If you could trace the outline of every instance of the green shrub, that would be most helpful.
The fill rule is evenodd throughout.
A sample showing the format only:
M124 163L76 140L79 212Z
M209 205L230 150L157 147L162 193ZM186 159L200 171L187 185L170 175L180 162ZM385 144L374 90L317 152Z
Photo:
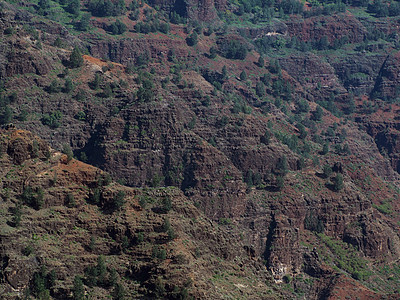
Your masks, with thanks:
M332 172L333 172L331 167L328 165L324 165L323 168L323 175L325 178L329 178L331 176Z
M138 232L136 235L136 243L139 244L143 242L144 240L144 236L143 232Z
M124 197L125 199L125 193L122 191L118 191L118 193L114 196L113 201L113 208L114 210L118 210L122 208L125 202Z
M124 300L125 298L125 291L122 285L118 283L116 283L113 292L113 299L116 300Z
M5 29L4 32L5 35L10 35L14 34L15 30L13 29L15 28L9 27Z
M72 193L68 193L66 197L66 206L70 208L74 207L76 206L76 202L73 194Z
M195 32L194 32L190 35L189 35L187 39L186 40L186 41L189 46L193 46L197 45L198 41L198 34Z
M343 178L343 176L339 173L334 177L333 182L333 187L334 191L338 192L339 191L344 187Z
M64 144L62 151L62 153L63 153L67 155L67 163L69 163L72 159L73 157L73 153L71 148L68 144Z
M41 120L42 124L45 125L46 125L53 129L60 127L62 118L63 118L63 114L59 111L57 111L50 114L44 114Z
M82 55L81 50L80 52L79 48L75 47L71 53L70 55L69 62L69 67L72 68L77 68L82 66L84 61Z
M26 204L37 210L38 210L42 207L43 203L44 193L41 187L37 188L35 193L31 186L26 186L28 187L25 187L21 196L22 201Z
M13 224L15 227L19 227L20 225L21 220L22 216L22 204L19 200L13 210L13 216L12 221L13 219Z
M75 276L74 278L73 285L72 294L73 292L73 299L76 300L84 300L84 288L82 280L79 276Z
M225 40L219 45L219 49L222 55L223 56L229 59L238 59L243 60L246 58L247 54L247 49L246 45L237 40L228 39L230 40Z
M30 245L27 246L22 249L22 254L26 256L28 256L32 253L33 253L34 250L32 246Z

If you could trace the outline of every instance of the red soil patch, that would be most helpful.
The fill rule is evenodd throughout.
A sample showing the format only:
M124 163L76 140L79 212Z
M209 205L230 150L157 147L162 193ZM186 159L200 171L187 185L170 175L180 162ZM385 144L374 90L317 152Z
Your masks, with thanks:
M107 66L110 64L112 64L113 67L118 67L123 69L125 67L121 64L112 62L101 59L95 58L87 55L83 55L84 60L92 64L94 64L102 67L103 66Z

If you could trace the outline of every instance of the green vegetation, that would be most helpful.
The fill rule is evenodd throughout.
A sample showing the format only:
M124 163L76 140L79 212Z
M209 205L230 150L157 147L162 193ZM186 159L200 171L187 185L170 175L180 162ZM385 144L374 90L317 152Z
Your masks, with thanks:
M386 199L380 204L379 205L373 204L373 207L377 209L381 213L389 215L392 214L393 210L392 206L391 201L390 199Z
M225 40L221 43L219 45L219 50L222 56L223 56L229 59L236 59L243 60L246 58L247 54L247 48L244 44L237 40L233 40L231 39L229 40Z
M43 201L44 195L43 189L40 187L36 187L38 188L34 189L30 186L26 186L28 187L25 187L21 196L21 200L27 205L28 205L37 210L41 209L43 205Z
M72 160L73 156L73 152L71 148L68 144L64 144L62 151L62 153L66 154L67 156L67 163L68 163Z
M367 265L367 261L359 257L358 251L351 245L347 244L343 242L327 236L319 232L318 236L321 240L329 249L332 253L333 257L332 256L333 262L338 268L343 270L349 273L354 279L359 280L363 280L367 279L370 275Z
M338 192L343 189L344 185L343 181L343 177L342 174L338 173L333 179L333 187L334 191Z
M41 120L42 124L45 125L46 125L53 129L57 128L61 126L61 121L63 117L63 116L62 112L58 111L55 111L55 112L48 114L44 114Z
M84 61L82 55L81 50L80 52L79 48L75 47L71 53L70 55L69 62L69 67L72 68L78 68L82 66Z
M123 206L125 202L124 197L125 199L125 192L121 191L118 191L116 195L114 196L113 201L112 208L115 210L120 210Z
M82 279L78 276L75 276L74 278L72 291L74 300L84 300L84 287Z

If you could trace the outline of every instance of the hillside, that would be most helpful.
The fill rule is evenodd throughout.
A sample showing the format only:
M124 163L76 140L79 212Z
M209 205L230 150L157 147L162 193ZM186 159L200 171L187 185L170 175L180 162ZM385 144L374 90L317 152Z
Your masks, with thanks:
M36 299L79 299L83 288L89 298L141 299L152 298L185 299L276 299L398 298L400 293L400 231L398 117L398 11L397 4L322 2L302 3L288 0L277 2L241 1L151 1L144 3L133 1L40 1L0 2L0 49L1 181L1 249L0 296L6 299L22 298L25 293Z

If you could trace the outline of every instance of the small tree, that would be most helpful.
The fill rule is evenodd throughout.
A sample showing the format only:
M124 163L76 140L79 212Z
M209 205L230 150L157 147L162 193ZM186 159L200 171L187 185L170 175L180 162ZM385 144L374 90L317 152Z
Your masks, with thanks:
M66 93L70 93L73 89L73 84L71 79L69 78L68 77L65 81L64 87L63 91Z
M227 68L225 64L222 69L222 80L226 80L227 78Z
M298 126L297 127L299 131L299 138L301 139L305 139L307 135L307 130L306 132L305 126L300 123L296 125Z
M104 284L106 281L106 275L107 269L105 264L104 257L101 255L100 255L97 260L97 264L96 268L98 277L98 283L100 284Z
M13 223L15 227L19 227L20 225L22 214L22 203L18 201L14 209L13 210Z
M113 295L113 299L116 300L124 300L125 298L125 292L123 286L121 284L117 283L114 288Z
M323 116L323 109L318 105L316 109L313 113L313 116L316 121L321 121Z
M209 58L214 59L217 55L217 47L216 49L213 45L210 49L210 51Z
M119 210L123 206L125 202L124 197L125 199L125 193L122 191L118 191L118 192L114 198L113 201L113 207L115 210Z
M198 34L194 31L187 39L187 44L190 46L195 46L198 42Z
M247 73L243 70L240 74L240 80L244 81L247 80Z
M271 135L270 131L268 130L266 130L264 135L263 136L262 135L260 139L261 143L265 143L263 144L268 145L270 143Z
M276 187L279 191L283 189L284 185L284 177L282 176L277 176L276 179Z
M329 151L329 145L330 144L326 143L323 145L322 154L322 155L326 155Z
M247 185L248 189L249 188L253 186L253 171L250 169L249 169L246 174L245 181Z
M76 28L81 31L87 31L89 27L90 23L90 14L87 14L87 13L83 15L82 16L80 20L76 25Z
M172 207L172 203L170 197L166 196L168 197L163 198L162 203L163 207L162 207L164 212L166 213L170 211Z
M338 192L339 191L344 187L343 178L343 176L339 173L334 177L333 182L333 187L334 191Z
M112 268L109 272L109 285L111 286L115 286L117 283L118 279L117 272L115 268Z
M73 156L73 153L71 147L67 144L66 143L63 147L62 152L63 153L67 155L67 163L68 163L72 160Z
M284 155L278 160L277 167L277 172L281 175L285 176L288 172L288 166L287 159L285 155Z
M110 84L105 84L102 95L102 97L106 98L110 98L113 94L112 88L111 88Z
M68 193L66 197L66 203L67 207L71 208L76 206L76 204L74 196L72 193Z
M261 98L265 96L265 88L263 83L259 81L256 84L256 92L257 96Z
M74 16L79 16L80 10L80 1L78 0L70 0L67 2L69 2L66 8L66 10L72 14L76 15Z
M265 63L263 56L260 55L259 59L258 60L258 64L260 67L264 67Z
M332 172L332 168L328 165L324 165L323 168L323 175L325 178L329 178L331 176Z
M73 295L73 299L76 300L84 300L84 288L82 280L79 276L75 276L73 284L73 291L72 289Z
M80 52L79 48L75 47L72 52L70 56L69 62L69 66L72 68L77 68L82 66L84 61L82 55L81 50Z

